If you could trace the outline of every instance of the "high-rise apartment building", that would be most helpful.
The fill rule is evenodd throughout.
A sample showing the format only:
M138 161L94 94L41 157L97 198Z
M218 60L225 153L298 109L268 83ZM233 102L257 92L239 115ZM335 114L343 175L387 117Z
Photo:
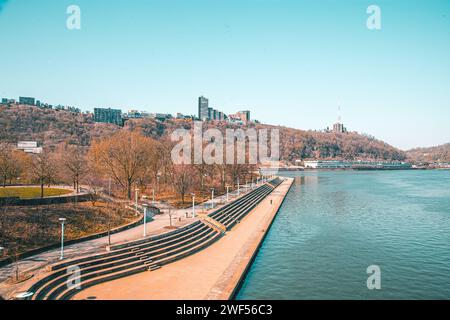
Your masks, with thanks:
M35 98L29 97L19 97L19 104L28 105L35 105Z
M95 122L106 123L117 124L115 125L122 126L123 124L122 115L122 111L120 110L108 108L95 108L94 111L94 120Z
M198 116L201 121L205 121L210 119L209 110L209 103L208 99L202 96L200 98L199 96L198 111Z

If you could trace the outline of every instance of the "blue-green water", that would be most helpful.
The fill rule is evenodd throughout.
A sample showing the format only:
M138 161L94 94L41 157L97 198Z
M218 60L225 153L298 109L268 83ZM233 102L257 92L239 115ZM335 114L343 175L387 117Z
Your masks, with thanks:
M379 171L375 172L329 171L325 172L306 172L293 174L295 181L244 282L237 298L242 299L450 299L450 171ZM371 265L378 265L381 269L381 290L368 290L366 269Z

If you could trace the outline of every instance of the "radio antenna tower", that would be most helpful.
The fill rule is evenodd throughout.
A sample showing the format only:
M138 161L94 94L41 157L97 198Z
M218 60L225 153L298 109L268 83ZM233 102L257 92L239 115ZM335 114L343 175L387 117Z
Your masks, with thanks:
M342 106L338 106L338 123L342 123L341 107Z

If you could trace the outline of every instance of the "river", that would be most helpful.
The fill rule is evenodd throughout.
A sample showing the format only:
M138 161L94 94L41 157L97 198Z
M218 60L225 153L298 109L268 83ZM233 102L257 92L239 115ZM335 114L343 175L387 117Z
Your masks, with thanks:
M241 287L236 299L450 299L450 171L439 170L431 171L309 171L284 174L296 179ZM367 268L373 265L380 267L381 290L369 290L367 286Z

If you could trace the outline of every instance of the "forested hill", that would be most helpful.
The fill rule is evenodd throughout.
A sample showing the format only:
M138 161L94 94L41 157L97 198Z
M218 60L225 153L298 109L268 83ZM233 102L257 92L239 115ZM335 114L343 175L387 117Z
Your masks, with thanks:
M10 106L0 106L0 140L15 143L21 140L37 141L48 147L54 146L62 142L77 143L88 146L92 139L108 135L118 130L117 126L106 124L98 124L94 123L92 118L88 115L50 109L43 109L31 106L21 106L14 105Z
M450 143L442 145L433 147L425 148L418 148L407 151L407 157L415 161L424 162L450 162Z
M89 146L93 139L108 136L119 130L140 130L144 135L159 139L165 136L177 128L191 129L193 122L182 120L173 120L162 122L150 119L129 120L124 128L113 125L94 123L92 118L87 115L49 109L42 109L35 107L11 105L13 106L0 106L0 140L15 143L20 140L27 140L38 141L46 147L53 147L62 142L79 143L85 146ZM207 127L215 127L220 129L240 127L244 130L248 127L265 128L276 128L280 130L281 156L283 160L291 163L299 159L365 159L400 160L406 159L406 153L374 138L354 133L337 134L313 131L305 131L296 129L260 124L250 124L246 127L224 123L209 123Z

